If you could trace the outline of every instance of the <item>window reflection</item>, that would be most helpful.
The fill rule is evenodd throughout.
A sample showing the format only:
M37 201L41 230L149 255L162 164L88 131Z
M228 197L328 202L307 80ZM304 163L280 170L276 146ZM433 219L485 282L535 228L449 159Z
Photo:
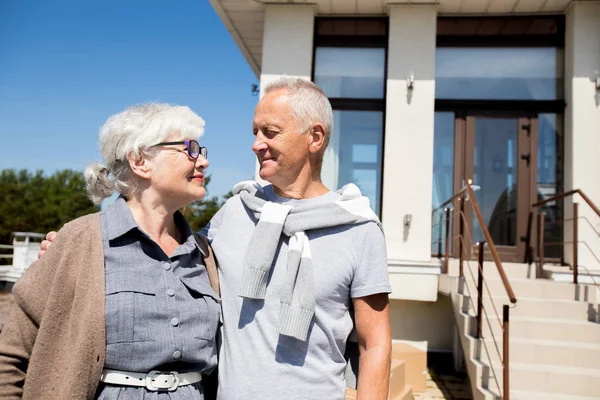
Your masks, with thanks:
M486 48L482 47L472 48L441 47L436 49L436 99L477 99L500 100L551 100L563 98L563 53L561 49L551 47L529 48Z
M372 145L356 144L352 146L352 162L361 162L376 163L378 158L378 153L380 150L377 145Z
M316 50L315 59L314 82L321 87L329 98L384 98L384 82L385 48L350 48L318 47Z
M453 194L454 147L455 117L453 112L436 112L434 122L434 148L432 202L433 210L435 210L445 201L449 199ZM445 252L445 226L443 210L437 210L432 214L432 253L437 253L439 251Z
M539 114L538 119L538 161L537 184L537 197L538 201L544 200L563 192L563 180L561 170L563 141L561 116L554 114ZM563 201L551 202L539 207L538 211L546 213L545 222L544 243L558 243L562 241L562 225L556 222L563 218ZM545 246L545 257L560 258L561 254L561 246Z
M515 246L517 207L517 167L516 163L517 153L518 119L509 118L476 118L475 123L474 164L473 182L480 187L476 195L480 210L495 244L511 246ZM472 234L474 243L485 240L484 236L478 221L474 217Z
M334 129L324 158L322 172L322 179L325 185L331 190L336 190L348 183L352 182L359 187L363 195L367 197L374 212L379 215L380 207L383 126L383 113L371 111L346 111L334 110Z

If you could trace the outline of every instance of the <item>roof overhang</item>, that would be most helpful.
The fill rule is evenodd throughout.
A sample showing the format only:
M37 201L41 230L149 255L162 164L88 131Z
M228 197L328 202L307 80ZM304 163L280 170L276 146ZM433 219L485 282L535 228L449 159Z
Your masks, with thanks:
M262 51L264 20L264 11L267 5L275 4L284 5L311 5L317 7L316 16L372 16L387 15L389 7L405 5L436 5L439 15L502 15L553 14L565 12L572 0L439 0L435 1L427 0L329 0L209 0L230 33L257 77L261 74Z

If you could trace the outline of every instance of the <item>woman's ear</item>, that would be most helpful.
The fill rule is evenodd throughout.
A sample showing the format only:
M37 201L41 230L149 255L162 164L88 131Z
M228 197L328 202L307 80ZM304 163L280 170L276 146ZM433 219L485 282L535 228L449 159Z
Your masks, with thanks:
M319 152L323 149L325 142L325 133L323 125L319 123L314 123L308 133L310 136L309 152L314 154Z
M130 168L135 175L143 179L149 179L151 176L151 170L149 165L149 161L148 157L144 154L136 155L131 152L128 156L128 160Z

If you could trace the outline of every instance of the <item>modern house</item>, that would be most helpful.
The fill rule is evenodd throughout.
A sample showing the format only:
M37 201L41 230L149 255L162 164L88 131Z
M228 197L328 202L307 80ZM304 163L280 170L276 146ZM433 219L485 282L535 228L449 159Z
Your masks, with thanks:
M600 399L600 327L598 323L600 270L600 74L600 1L542 0L210 0L263 87L280 76L294 76L315 81L329 97L334 110L334 131L324 164L323 179L331 190L353 181L369 197L385 228L389 269L393 290L391 304L393 336L398 346L390 398L407 398L423 389L422 366L414 370L428 352L453 352L456 365L466 365L474 398L553 399Z

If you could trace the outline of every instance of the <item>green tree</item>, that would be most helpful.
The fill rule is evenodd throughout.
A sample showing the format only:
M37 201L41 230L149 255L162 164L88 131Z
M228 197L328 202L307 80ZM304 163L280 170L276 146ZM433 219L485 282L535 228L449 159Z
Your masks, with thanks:
M17 231L38 232L43 233L60 228L65 223L76 218L100 210L88 199L82 173L68 169L58 171L49 176L45 176L41 170L32 173L24 170L7 169L0 171L0 243L11 243L11 233Z
M58 171L49 176L44 176L43 171L33 173L23 170L7 169L0 171L0 243L11 243L11 233L16 231L35 232L45 233L52 230L57 230L67 222L83 215L99 211L99 207L96 206L88 199L82 172L67 170ZM181 210L194 231L200 231L233 193L229 193L219 198L215 196L190 204ZM206 179L206 186L210 181L210 175Z

